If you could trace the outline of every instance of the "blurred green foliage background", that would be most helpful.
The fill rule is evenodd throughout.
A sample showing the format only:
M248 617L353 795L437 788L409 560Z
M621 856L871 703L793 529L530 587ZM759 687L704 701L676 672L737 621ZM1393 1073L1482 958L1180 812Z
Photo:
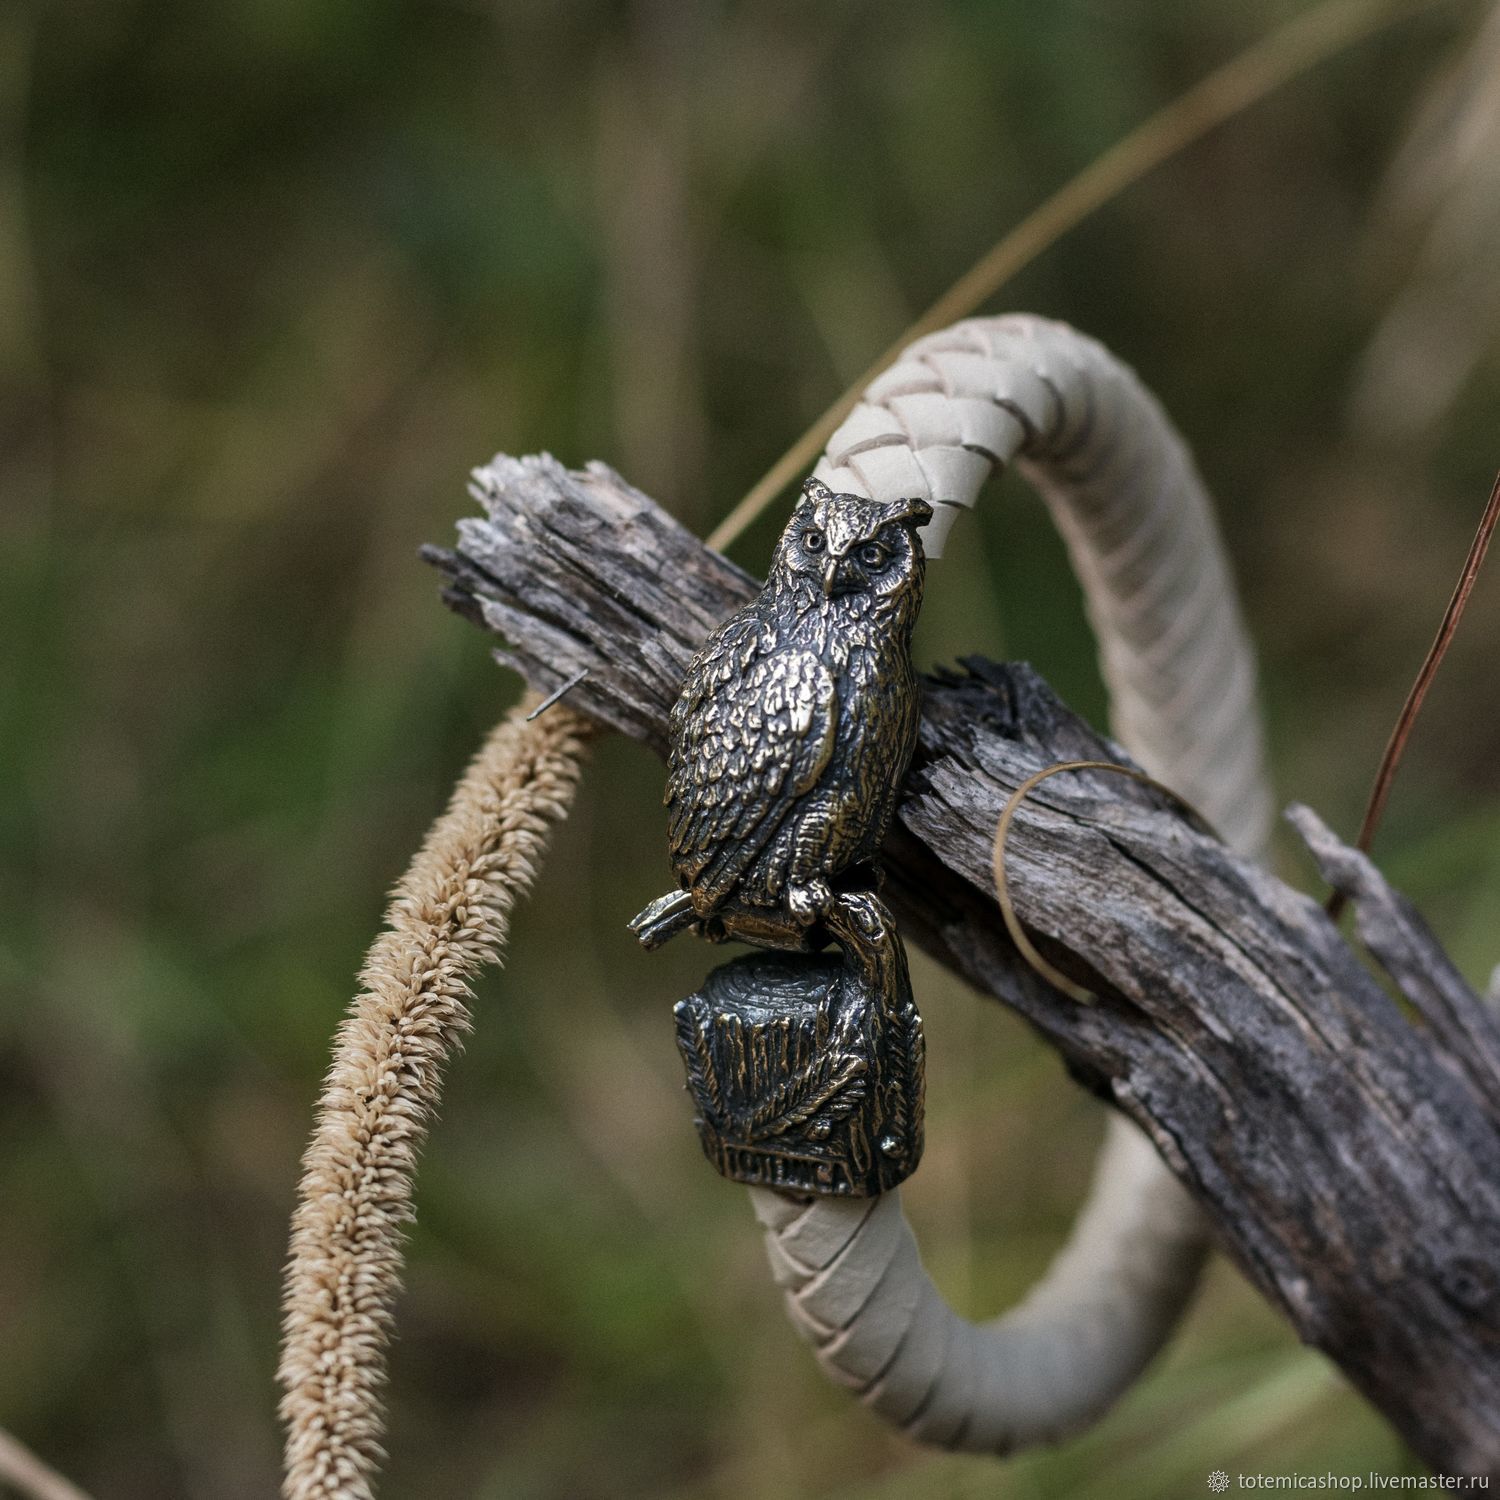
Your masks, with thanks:
M469 467L500 450L603 458L705 532L837 391L1012 222L1149 112L1299 8L1283 1L1055 0L716 4L679 0L355 4L350 0L64 0L0 14L0 1421L104 1500L267 1497L279 1469L273 1374L286 1223L327 1046L389 889L466 758L517 692L476 632L443 610L416 547L450 539ZM1220 1263L1172 1350L1101 1429L1058 1451L1001 1464L914 1451L824 1383L781 1315L744 1199L699 1159L671 1038L670 1008L710 963L689 943L645 959L622 924L664 880L659 767L636 745L605 742L478 1013L424 1161L392 1379L387 1497L1142 1497L1201 1493L1206 1471L1409 1468L1383 1424ZM1385 734L1443 606L1500 452L1497 26L1478 5L1449 3L1381 33L1218 130L1061 241L995 304L1069 319L1134 362L1189 436L1217 493L1258 642L1280 787L1352 831ZM974 1316L1019 1296L1062 1239L1085 1182L1101 1119L1018 1022L921 962L915 976L931 1042L929 1153L906 1198L937 1281ZM1499 588L1482 586L1420 727L1378 851L1479 984L1500 954ZM1040 506L1007 480L932 579L919 650L925 662L972 650L1029 658L1095 719L1104 707L1075 587ZM735 551L759 569L779 522L768 517Z

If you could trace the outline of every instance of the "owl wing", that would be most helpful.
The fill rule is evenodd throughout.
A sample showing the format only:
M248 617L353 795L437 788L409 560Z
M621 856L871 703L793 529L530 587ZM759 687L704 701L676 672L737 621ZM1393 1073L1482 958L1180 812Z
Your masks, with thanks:
M695 665L674 714L674 749L668 783L670 849L680 879L694 891L696 908L703 914L720 904L761 851L770 843L801 796L817 784L833 752L838 718L835 679L813 651L791 648L760 654L758 629L727 633Z

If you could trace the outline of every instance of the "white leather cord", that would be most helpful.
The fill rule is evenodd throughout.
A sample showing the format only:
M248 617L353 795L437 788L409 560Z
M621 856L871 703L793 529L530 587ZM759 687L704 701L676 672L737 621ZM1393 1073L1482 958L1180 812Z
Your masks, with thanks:
M832 439L815 475L835 490L886 499L919 495L937 512L923 532L928 557L940 557L950 531L995 468L1015 461L1044 498L1068 545L1099 645L1114 734L1146 770L1195 804L1233 847L1257 853L1264 845L1271 812L1251 652L1207 493L1183 441L1136 375L1095 341L1060 323L1028 315L969 320L914 343L876 380Z
M833 489L885 500L919 495L936 507L926 531L928 556L940 556L949 532L995 467L1016 461L1046 501L1067 542L1100 647L1114 734L1144 768L1193 802L1235 848L1259 854L1267 838L1270 806L1250 649L1207 496L1184 444L1136 376L1098 344L1059 323L1020 315L967 321L914 343L876 380L832 440L815 474ZM1088 1424L1121 1394L1164 1342L1192 1294L1208 1243L1202 1215L1133 1125L1112 1115L1089 1198L1067 1243L1027 1299L991 1324L975 1325L950 1310L924 1270L896 1191L872 1200L791 1200L764 1189L749 1190L790 1316L830 1376L919 1440L957 1449L1000 1453L1060 1438Z
M1089 1197L1069 1240L1027 1299L990 1324L975 1324L952 1311L924 1269L897 1190L872 1199L819 1199L805 1205L766 1189L749 1190L793 1326L815 1349L826 1374L917 1440L953 1449L1001 1454L1064 1437L1094 1421L1131 1382L1164 1342L1193 1292L1207 1246L1201 1217L1143 1135L1121 1117L1113 1117Z

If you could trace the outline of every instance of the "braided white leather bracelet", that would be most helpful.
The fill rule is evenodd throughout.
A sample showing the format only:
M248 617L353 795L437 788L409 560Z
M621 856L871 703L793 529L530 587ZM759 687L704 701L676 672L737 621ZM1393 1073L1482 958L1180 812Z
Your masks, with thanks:
M1259 854L1267 838L1270 807L1251 651L1207 495L1183 442L1137 377L1098 343L1061 324L1028 315L966 321L914 343L876 380L830 442L815 475L834 490L885 500L918 495L935 507L924 534L928 556L940 556L951 529L994 469L1014 461L1042 494L1067 542L1101 652L1114 735L1146 770L1191 801L1238 850ZM1069 1240L1032 1294L998 1321L977 1326L950 1310L924 1270L896 1190L873 1199L796 1201L763 1189L749 1190L789 1315L832 1379L855 1390L872 1409L923 1441L971 1451L1003 1452L1064 1436L1093 1420L1124 1391L1169 1335L1193 1290L1208 1245L1201 1213L1133 1125L1113 1116L1087 1203Z

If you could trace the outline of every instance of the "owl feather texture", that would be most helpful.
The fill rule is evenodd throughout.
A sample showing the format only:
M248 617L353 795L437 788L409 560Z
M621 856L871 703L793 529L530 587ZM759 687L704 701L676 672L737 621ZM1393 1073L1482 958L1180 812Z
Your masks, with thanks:
M670 855L680 889L653 902L629 924L648 949L695 925L708 938L740 937L769 946L815 947L817 927L838 889L875 881L874 867L916 739L921 699L909 647L921 603L925 563L918 529L932 510L919 498L886 502L835 492L810 478L775 551L767 582L758 596L716 630L693 658L671 717L667 788Z

